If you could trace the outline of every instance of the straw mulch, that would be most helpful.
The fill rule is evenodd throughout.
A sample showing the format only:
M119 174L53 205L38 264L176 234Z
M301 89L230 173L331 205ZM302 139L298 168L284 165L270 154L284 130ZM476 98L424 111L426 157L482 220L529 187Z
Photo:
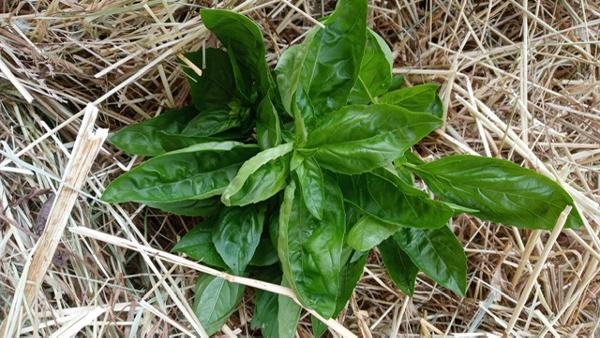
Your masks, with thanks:
M100 1L0 0L0 59L5 66L0 75L0 321L10 320L13 334L26 336L77 335L86 337L195 335L197 324L189 307L196 271L184 262L165 259L157 253L170 250L179 237L195 224L193 219L169 216L137 204L107 205L97 199L109 180L138 162L105 142L78 195L60 243L51 264L34 304L23 304L24 275L65 169L87 103L94 103L100 109L96 126L113 130L186 103L189 90L175 55L216 43L205 31L197 13L201 4L233 8L254 18L263 27L272 63L289 44L298 40L315 23L306 16L318 18L332 8L334 1L247 1L129 0ZM513 316L516 320L510 336L590 336L598 329L600 252L599 223L600 153L600 3L596 1L490 1L390 0L370 2L370 26L385 37L394 50L396 73L405 74L410 84L435 81L443 84L441 92L448 113L446 126L417 146L416 150L429 159L452 153L472 153L509 159L559 180L574 197L589 224L584 229L562 231L556 240L547 231L529 231L497 225L464 216L455 219L455 232L467 248L469 274L467 298L460 298L421 275L414 298L407 298L388 280L378 256L373 254L355 294L338 321L359 336L454 334L464 336L503 335ZM228 336L260 335L249 327L253 307L252 288L221 334ZM304 316L297 335L310 337L309 316ZM531 289L529 293L519 302L523 289ZM291 2L303 11L292 9Z

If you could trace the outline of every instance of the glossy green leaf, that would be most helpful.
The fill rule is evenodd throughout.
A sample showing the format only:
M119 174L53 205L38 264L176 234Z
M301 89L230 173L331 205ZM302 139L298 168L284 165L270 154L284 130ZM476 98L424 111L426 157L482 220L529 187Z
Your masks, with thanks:
M400 158L394 160L394 164L396 171L398 177L406 184L412 186L414 185L414 176L412 172L406 164L419 165L425 163L420 157L420 156L412 152L408 151Z
M552 180L529 169L523 168L509 161L497 159L467 155L459 155L447 157L418 166L415 172L423 179L438 198L465 207L478 210L474 215L482 219L522 227L538 229L552 229L558 217L567 205L574 205L571 196ZM575 227L581 225L582 221L576 209L573 208L567 220L566 226Z
M168 151L164 148L162 137L163 133L179 133L185 126L197 113L196 109L189 107L184 108L168 110L156 117L124 128L115 133L110 139L110 142L127 153L144 156L154 156L162 154Z
M237 174L222 194L222 201L226 206L237 205L241 206L262 201L268 199L279 191L284 187L289 171L289 156L285 156L293 149L293 143L287 143L263 151L245 162L239 170Z
M257 290L256 295L254 311L251 322L251 329L256 330L260 328L262 337L267 338L278 338L278 323L277 318L278 306L277 302L279 298L277 294L262 290Z
M157 132L162 147L164 150L162 154L173 151L178 150L198 144L202 143L213 142L221 142L225 140L225 138L215 137L196 136L184 135L180 133L169 133L162 131ZM232 138L230 139L234 140L237 138Z
M265 149L274 147L280 144L282 140L280 123L278 114L269 96L265 96L258 106L256 125L257 142L261 149Z
M336 311L333 316L336 317L343 311L355 288L363 273L368 255L368 251L363 252L351 250L349 247L344 250L343 260L345 263L342 268L340 282L340 290L337 302Z
M277 249L285 277L295 291L301 302L325 317L330 317L335 313L339 288L339 283L342 266L342 249L345 230L345 219L342 195L333 178L326 175L324 180L325 192L322 221L312 217L302 200L302 196L294 181L285 188L284 200L281 206L280 213Z
M349 103L354 104L365 104L377 101L376 97L386 93L392 81L392 53L389 47L383 38L376 33L369 29L367 33L367 41L359 72L359 76L351 91L349 98Z
M427 162L423 161L419 155L413 152L406 152L404 155L405 158L405 162L410 163L416 165L418 165L426 163Z
M311 316L311 325L313 336L314 337L318 338L322 337L325 332L327 331L328 327L327 325L322 322L316 317L312 315Z
M279 210L277 210L270 215L269 223L269 237L274 248L277 250L278 237L279 227L279 219L280 217Z
M399 89L405 85L405 79L403 75L393 75L389 89L391 91L398 89Z
M409 256L412 261L418 268L435 281L459 295L464 296L466 291L467 265L467 260L462 245L456 238L450 229L446 226L436 229L424 229L404 228L394 234L394 239L403 251Z
M264 338L294 338L301 310L301 307L290 298L286 296L276 294L271 292L260 290L256 293L255 311L251 323L251 329L260 328ZM261 271L258 277L262 280L272 283L280 284L285 287L290 287L284 279L282 282L282 275L279 267L275 268L268 268Z
M324 184L324 177L323 172L314 158L308 158L303 161L301 165L296 168L295 172L297 176L300 190L305 204L312 216L320 220L323 214L323 203L325 191Z
M260 328L263 337L269 338L272 337L276 337L278 329L277 324L277 313L278 309L277 298L277 294L263 290L257 289L255 294L254 311L250 324L251 330L256 330ZM279 267L274 266L254 270L256 279L270 283L279 284L282 277Z
M181 133L186 136L205 137L216 135L222 132L241 126L243 121L247 118L248 113L247 109L242 108L238 103L231 102L229 106L216 106L208 108L199 112L197 116L188 123Z
M264 97L271 86L269 70L265 58L265 49L262 34L258 26L251 20L245 16L232 11L220 9L201 9L200 12L203 22L207 29L214 33L226 48L231 60L233 60L239 68L242 77L243 87L238 82L238 89L248 89L254 88L253 83L257 81L259 96Z
M274 71L282 104L285 110L291 115L292 113L292 105L299 82L302 70L302 66L306 53L306 41L304 44L291 46L286 49L280 57Z
M308 136L307 123L312 123L315 118L315 112L314 108L310 99L302 87L299 87L295 94L295 103L292 108L292 112L294 121L295 140L296 146L301 146L305 144Z
M325 28L318 28L312 33L306 46L307 50L301 73L301 82L312 101L316 111L320 114L336 110L346 104L349 94L357 79L366 42L366 32L367 2L363 0L339 0L333 14L323 21Z
M416 277L419 270L417 266L415 266L408 255L404 252L393 238L388 238L379 244L378 248L387 271L390 277L398 288L411 297L414 293Z
M243 163L257 153L258 147L235 142L209 142L192 146L155 157L115 179L106 189L102 197L104 201L114 203L130 201L145 203L158 203L173 202L194 199L204 199L222 193Z
M308 156L313 155L322 167L335 172L347 174L357 174L366 172L384 165L403 155L405 151L440 125L441 121L430 114L411 112L396 106L380 104L372 105L350 105L323 117L316 122L317 127L309 133L306 144L299 151Z
M257 295L255 311L252 321L253 329L260 328L264 338L294 338L298 321L300 316L301 308L287 296L279 295L261 290Z
M345 201L353 205L368 215L381 221L407 227L426 228L438 228L445 225L452 215L452 210L442 202L431 200L426 194L408 186L401 186L401 182L392 180L373 174L364 174L352 176L338 175L338 181L343 192Z
M440 85L436 83L430 83L408 87L389 92L381 97L380 97L379 102L399 106L411 111L424 112L432 113L433 115L441 118L442 114L442 110L441 101L436 93Z
M185 54L185 57L193 63L198 68L202 70L201 76L193 69L181 61L180 63L187 77L190 88L190 94L193 104L200 112L212 105L221 105L227 103L237 96L237 90L233 78L233 70L227 53L222 50L214 48L205 48L204 51L199 51Z
M216 223L213 233L212 240L217 251L223 260L229 267L233 273L240 275L244 272L246 267L250 262L260 242L264 223L264 207L254 206L246 207L232 207L223 209Z
M235 310L243 297L244 289L244 285L229 282L224 279L207 275L204 275L198 278L195 291L195 299L193 307L195 313L208 335L212 335L220 330L230 316Z
M437 93L434 100L432 103L425 111L432 114L437 117L442 118L443 116L443 103L441 99Z
M272 242L267 233L267 236L263 235L257 248L249 264L253 266L267 266L272 265L278 262L278 258L276 250L272 243Z
M366 215L359 219L359 221L352 227L347 236L347 244L354 249L361 251L367 251L378 245L383 241L393 235L400 227L399 225L383 222L376 218Z
M346 217L346 224L356 224L360 218L364 214L360 210L349 203L345 203L344 205Z
M220 256L212 242L212 235L215 224L215 220L209 219L197 225L182 237L172 249L173 252L183 253L195 260L204 264L223 269L227 267L225 263Z
M346 247L343 252L343 256L342 261L345 262L342 268L339 281L340 287L335 311L332 317L335 318L343 311L363 273L366 262L368 256L368 252L358 252ZM314 316L311 316L311 320L312 330L314 337L321 337L327 329L327 326Z
M401 165L395 167L396 173L399 178L406 184L409 185L413 185L414 183L414 179L413 175L411 171L405 167Z
M286 296L282 295L278 295L278 313L277 317L278 321L278 333L277 338L282 338L287 337L291 338L295 337L298 322L300 317L301 311L301 307L290 298ZM283 277L281 285L285 287L290 287L290 283Z
M207 199L197 200L196 199L167 203L147 203L148 207L159 209L163 211L178 215L187 216L206 216L212 214L222 206L218 198L211 198Z
M429 197L423 191L416 188L413 181L408 181L406 177L402 177L397 171L392 164L388 164L388 165L375 169L371 173L371 174L378 176L391 182L395 185L401 190L406 193L414 196Z
M278 214L277 210L272 210L269 215L265 215L265 224L260 242L250 263L253 266L264 266L264 267L272 265L278 262L279 260L275 246L277 242L272 237L273 233L276 235L277 230L276 228L278 220Z

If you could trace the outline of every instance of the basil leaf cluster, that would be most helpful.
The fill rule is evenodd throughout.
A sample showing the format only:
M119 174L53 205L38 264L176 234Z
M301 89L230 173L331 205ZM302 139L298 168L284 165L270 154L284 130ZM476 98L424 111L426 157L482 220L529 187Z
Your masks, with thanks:
M141 164L112 181L103 194L103 200L112 203L137 202L176 214L205 218L172 249L212 267L292 287L301 303L327 318L336 316L343 310L361 276L369 251L377 247L391 278L402 291L412 296L419 271L462 297L466 293L467 260L462 246L448 226L452 217L463 212L490 221L534 229L550 229L565 206L574 204L570 196L554 181L505 160L462 155L451 156L425 163L409 149L441 125L442 109L437 83L406 87L402 77L392 75L392 52L382 37L367 27L367 0L340 0L334 12L308 33L303 42L285 49L274 69L269 69L265 56L265 47L260 28L247 17L227 10L203 9L200 13L205 26L220 40L222 48L211 48L186 55L203 73L183 65L191 90L191 106L167 111L155 118L122 129L112 136L111 142L127 153L151 157ZM203 276L198 279L194 306L200 320L210 334L217 332L242 299L244 287L218 278ZM255 312L251 325L268 337L293 337L301 308L287 297L257 291ZM582 221L575 207L566 222L569 227L578 227ZM414 179L419 176L432 194L416 188ZM323 334L324 326L315 321L313 329L316 336Z

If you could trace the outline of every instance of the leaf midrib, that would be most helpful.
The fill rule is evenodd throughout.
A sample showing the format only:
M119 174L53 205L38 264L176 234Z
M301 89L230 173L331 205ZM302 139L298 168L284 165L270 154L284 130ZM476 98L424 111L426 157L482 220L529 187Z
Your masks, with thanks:
M163 183L157 184L147 188L139 189L137 190L146 192L150 190L167 186L186 181L190 181L197 177L221 171L227 171L227 170L240 165L241 162L235 163L225 167L220 167L213 170L208 171L204 171L192 176L188 176L184 179L173 182ZM146 202L155 202L159 203L162 202L174 202L183 201L191 199L196 199L200 197L198 196L203 196L203 198L207 198L213 196L227 187L227 184L221 188L208 191L204 194L191 196L179 199L159 200L155 200L145 199L139 201Z
M561 206L551 202L552 200L541 198L536 198L535 196L528 194L519 194L512 192L501 190L495 190L471 184L467 181L461 180L454 180L461 183L465 186L472 190L482 190L482 191L498 193L530 200L538 201L542 201L544 203L558 208L562 208ZM458 190L460 190L452 183L452 179L442 174L434 174L429 172L425 172L433 178L439 177L441 179L445 180L447 184Z

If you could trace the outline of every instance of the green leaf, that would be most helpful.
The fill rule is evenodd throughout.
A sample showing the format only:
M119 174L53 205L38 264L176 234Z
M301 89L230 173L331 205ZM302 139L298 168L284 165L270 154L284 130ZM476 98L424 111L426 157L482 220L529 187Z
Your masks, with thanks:
M207 106L199 113L194 108L190 107L174 110L169 110L159 116L125 128L112 135L111 141L118 147L131 154L147 156L155 156L196 144L215 141L225 138L236 138L240 135L225 135L223 131L240 125L239 117L228 117L229 111L224 112L225 108L212 106ZM189 129L199 123L205 126L198 131ZM236 130L237 134L243 134L242 130Z
M419 270L411 260L409 256L404 252L393 238L388 238L379 244L378 247L380 253L387 271L390 277L398 288L407 295L412 296L414 293L416 277Z
M428 83L430 84L425 84L408 87L389 92L381 97L379 101L383 103L395 105L402 107L410 111L435 113L434 116L441 117L441 107L432 107L440 99L437 95L437 91L440 85L436 83Z
M302 87L299 87L295 94L295 103L292 108L293 119L294 119L295 142L297 146L301 146L305 144L308 134L306 123L307 121L309 122L313 121L315 114L314 108L308 96Z
M431 104L425 111L432 114L437 117L442 118L443 116L443 103L441 99L437 93L434 100Z
M230 106L214 106L199 112L197 116L188 123L181 133L186 136L205 137L212 136L234 128L240 127L244 118L243 116L248 114L247 109L245 110L236 103L232 102Z
M418 229L404 228L397 232L393 237L402 250L409 256L412 261L418 268L435 281L459 295L464 297L466 290L466 284L467 260L462 245L456 238L450 229L446 226L436 229Z
M212 240L217 251L223 260L235 274L241 275L251 260L259 244L263 230L264 220L264 207L250 206L248 207L236 207L224 208L217 222L213 232Z
M367 251L378 245L399 230L400 226L380 221L380 220L370 216L366 215L359 219L359 221L352 227L347 236L347 244L354 249L361 251Z
M414 177L412 173L405 165L407 163L411 163L411 161L415 159L411 158L415 156L412 152L406 152L403 157L394 160L394 166L395 172L398 178L403 181L403 183L410 186L414 186ZM419 163L425 163L418 158L419 161L422 161ZM416 163L415 165L420 164Z
M368 252L358 252L346 247L343 252L343 256L342 261L345 262L341 270L339 283L340 287L338 297L336 304L336 310L332 317L335 318L343 311L363 273L366 262L368 256ZM314 316L311 316L311 320L313 335L320 338L327 329L327 326Z
M278 329L277 316L278 307L277 300L277 294L263 290L257 289L256 291L254 312L250 323L252 331L260 328L263 337L269 338L277 336ZM282 277L279 267L272 266L274 267L269 267L257 269L254 271L257 279L270 283L279 284Z
M278 321L278 333L277 338L283 338L285 337L294 338L297 329L297 325L299 320L301 311L301 307L290 298L286 296L282 295L278 295L278 313L277 317ZM281 285L285 287L290 287L290 283L283 277Z
M426 113L411 112L399 107L382 104L372 105L350 105L323 117L316 123L317 127L309 133L306 144L298 151L308 156L313 155L322 167L335 172L347 174L357 174L367 172L384 165L403 155L406 150L441 125L441 121L436 117Z
M574 205L571 196L552 180L529 169L523 168L509 161L497 159L467 155L458 155L447 157L418 166L415 172L426 182L428 186L440 199L465 207L480 211L472 214L485 220L522 227L537 229L552 229L558 217L567 205ZM570 227L579 227L583 222L574 206L565 224Z
M278 262L278 258L276 250L272 243L271 239L269 237L267 231L267 236L263 235L257 248L249 264L253 266L269 266L274 264Z
M255 309L251 325L252 330L260 327L263 337L268 338L294 338L300 314L301 307L290 298L286 296L280 295L266 291L259 290L256 295ZM281 271L278 269L269 269L263 272L260 277L269 282L274 283L278 283L281 281L281 286L290 287L285 280L282 281Z
M196 110L190 107L185 107L180 109L167 110L158 116L130 126L122 129L115 133L110 139L111 143L127 153L144 156L155 156L165 153L167 150L163 147L162 138L163 133L179 133L192 118L197 114Z
M197 225L181 238L173 248L173 252L183 253L195 260L204 264L223 269L227 267L225 263L220 256L212 242L212 237L213 229L215 226L215 219L209 219Z
M258 106L258 110L256 124L257 141L261 149L265 149L277 146L282 142L280 121L277 112L270 99L269 96L265 96Z
M368 251L363 252L351 250L349 247L344 250L344 255L343 260L345 263L341 271L340 286L340 290L337 302L336 310L333 317L337 317L342 312L351 296L355 288L363 273L368 255Z
M387 92L392 80L392 52L383 38L376 33L369 29L367 33L367 42L362 60L358 79L351 91L349 98L349 103L354 104L367 104L376 101L375 97L379 96Z
M212 214L222 206L218 198L207 198L209 199L195 200L196 199L167 203L148 203L147 206L153 208L159 209L163 211L178 215L187 216L204 216Z
M251 20L245 16L231 11L219 9L201 9L200 12L203 22L207 29L214 33L226 48L231 60L238 66L242 77L242 83L237 83L239 90L246 90L246 96L249 97L247 90L254 88L253 83L257 81L259 96L264 97L271 86L270 76L265 57L265 49L262 34L258 26Z
M189 66L182 62L179 62L188 78L188 83L190 87L190 94L193 104L200 112L212 105L221 105L230 101L237 96L237 92L234 80L232 67L229 59L227 53L219 49L213 48L205 48L203 58L203 52L199 51L185 54L185 57L203 71L201 76Z
M279 219L280 217L279 210L276 210L270 215L268 232L269 230L269 237L274 248L277 250L278 237L279 227Z
M411 187L402 185L400 180L395 181L373 174L363 174L352 176L338 175L338 181L343 192L345 200L370 216L384 222L406 227L427 228L438 228L445 225L452 215L452 210L441 202L432 200L423 192Z
M338 109L346 104L349 94L357 79L366 42L366 32L367 2L363 0L342 0L337 3L335 11L323 23L326 27L316 29L306 45L307 51L301 72L301 82L303 86L314 105L315 111L321 114Z
M278 238L278 252L285 278L294 290L302 303L313 309L326 318L330 317L335 313L339 288L339 282L342 265L342 251L345 229L345 218L343 201L341 192L332 177L326 175L324 180L325 192L322 221L312 217L302 200L300 190L296 188L296 183L292 181L285 189L284 198L280 211Z
M312 329L313 337L320 338L327 331L328 327L327 325L322 322L316 317L312 315L311 316L311 325Z
M301 165L296 168L295 172L297 176L301 193L305 204L312 216L320 220L322 219L323 211L323 203L325 191L324 190L324 180L323 173L317 162L312 158L308 158L303 161Z
M298 321L300 316L301 308L287 296L279 295L265 291L261 291L257 294L257 298L254 316L252 320L253 329L260 327L263 337L268 338L294 338Z
M409 185L413 185L414 183L414 178L412 172L405 167L401 165L395 167L396 173L399 178L406 184Z
M278 338L278 324L277 320L278 304L277 305L278 298L277 294L262 290L257 290L256 295L254 311L251 322L251 329L255 330L260 328L263 338Z
M427 162L423 161L419 155L414 153L415 152L406 152L404 156L406 160L405 162L410 163L416 165L418 165L426 163Z
M300 81L300 77L305 56L306 56L306 41L304 44L291 46L286 49L281 55L274 71L282 104L285 110L291 115L292 113L292 104L294 101L294 97Z
M275 246L276 242L271 238L271 233L275 234L277 230L271 228L275 227L278 219L278 214L277 210L273 210L268 217L266 215L265 224L262 236L259 244L249 264L253 266L270 266L278 262L279 260Z
M262 201L267 199L274 195L284 187L289 171L289 156L285 156L293 149L293 143L287 143L263 151L245 162L241 167L236 175L224 191L221 200L226 206L237 205L241 206Z
M391 84L389 88L390 91L392 91L400 88L405 85L405 79L403 75L393 75L392 77Z
M169 133L162 131L157 132L162 147L164 150L162 154L173 151L178 150L198 144L202 143L213 142L219 142L224 141L224 139L216 137L192 136L188 135L184 135L180 133Z
M207 275L203 275L197 279L195 294L195 299L193 307L196 315L209 336L219 331L229 317L235 310L243 297L244 289L244 285L229 282L224 279Z
M239 169L243 162L257 153L257 147L236 142L209 142L191 146L155 157L115 179L106 189L102 197L104 201L114 203L130 201L145 203L158 203L173 202L194 199L202 199L221 194Z

